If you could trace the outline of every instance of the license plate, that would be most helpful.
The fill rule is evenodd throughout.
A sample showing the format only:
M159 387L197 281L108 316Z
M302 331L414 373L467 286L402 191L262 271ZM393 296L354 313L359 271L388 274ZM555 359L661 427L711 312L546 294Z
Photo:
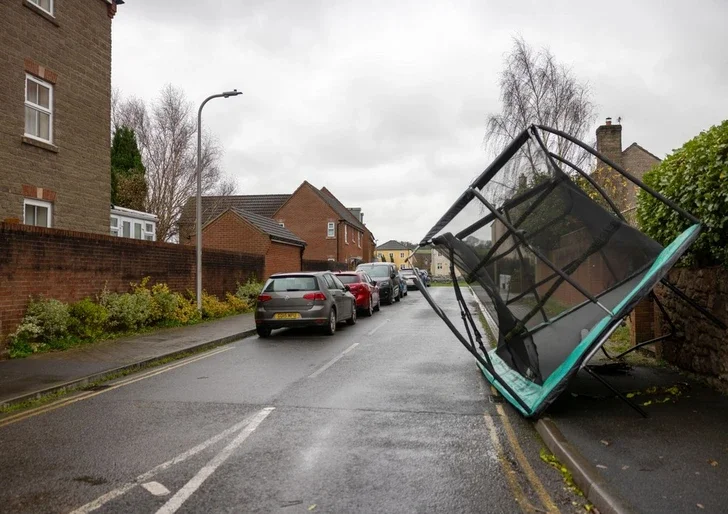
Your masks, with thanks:
M298 319L301 317L300 313L275 313L274 315L274 319Z

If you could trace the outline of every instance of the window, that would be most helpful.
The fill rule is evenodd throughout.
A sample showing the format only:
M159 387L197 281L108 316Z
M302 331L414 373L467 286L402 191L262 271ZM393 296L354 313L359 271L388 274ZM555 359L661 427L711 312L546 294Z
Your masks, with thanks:
M361 238L362 234L361 232L357 232L358 238L358 247L361 248Z
M152 223L145 223L145 230L144 239L148 241L154 241L155 239L154 228L154 224Z
M133 238L136 239L142 239L142 223L140 222L134 222L134 234Z
M331 275L333 276L331 276L335 286L335 288L343 290L345 289L344 285L339 279L337 276Z
M401 252L400 254L400 258L404 258L405 255L404 252Z
M280 227L286 228L285 227L285 225L283 221L279 221L278 223Z
M344 235L345 243L348 244L348 234L347 225L344 225Z
M331 238L335 237L335 223L333 222L328 222L327 227L327 237Z
M122 236L125 237L130 238L131 236L131 222L129 221L123 221L122 224Z
M52 142L53 102L53 87L52 85L34 77L26 74L25 101L25 135L48 142Z
M334 289L336 288L335 284L331 275L327 274L323 275L323 276L328 289Z
M24 202L24 224L43 227L51 227L52 209L52 204L48 202L26 199Z
M394 254L393 253L389 253L390 260L393 261L394 257L393 256Z
M37 6L42 10L46 12L51 15L53 15L53 0L28 0L33 4Z
M436 266L438 270L442 270L442 263L437 263L437 266Z
M110 225L110 234L113 236L119 236L119 219L115 216L111 216Z

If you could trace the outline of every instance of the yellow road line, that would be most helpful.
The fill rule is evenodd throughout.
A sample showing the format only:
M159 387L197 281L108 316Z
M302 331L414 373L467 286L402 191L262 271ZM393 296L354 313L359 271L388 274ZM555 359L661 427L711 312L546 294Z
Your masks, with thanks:
M488 413L484 413L484 417L487 428L492 444L498 455L500 463L511 491L522 512L529 514L536 512L536 509L531 505L518 481L516 472L507 458L497 433L495 425L491 417Z
M139 381L186 365L211 356L230 350L231 347L222 348L200 355L169 364L160 369L156 369L125 379L106 388L98 391L90 391L73 396L74 397L59 400L50 404L16 414L0 420L0 428L35 416L41 414L90 398Z
M496 403L496 409L502 420L505 433L514 452L515 456L527 479L532 486L547 512L554 513L560 512L543 484L533 469L519 443L517 437L506 412L502 405ZM491 386L492 395L498 396L499 394L495 388Z

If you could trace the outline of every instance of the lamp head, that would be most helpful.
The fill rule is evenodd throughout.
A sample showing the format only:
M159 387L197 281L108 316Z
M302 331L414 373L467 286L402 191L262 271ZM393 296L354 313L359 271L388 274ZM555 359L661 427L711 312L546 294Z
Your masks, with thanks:
M241 95L243 93L236 90L238 89L234 89L233 91L229 91L223 92L223 97L226 98L233 96Z

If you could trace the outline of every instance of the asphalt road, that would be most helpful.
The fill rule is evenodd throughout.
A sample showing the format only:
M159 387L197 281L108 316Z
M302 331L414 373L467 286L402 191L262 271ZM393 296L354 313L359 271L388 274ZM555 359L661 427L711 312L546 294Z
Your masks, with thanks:
M470 358L416 290L403 300L350 327L342 325L332 338L313 330L276 331L270 339L249 338L202 355L122 381L92 397L0 427L0 511L5 512L387 512L511 512L577 511L579 499L564 489L561 476L537 457L542 444L531 426L495 397ZM431 288L436 299L459 320L459 315L450 288Z

